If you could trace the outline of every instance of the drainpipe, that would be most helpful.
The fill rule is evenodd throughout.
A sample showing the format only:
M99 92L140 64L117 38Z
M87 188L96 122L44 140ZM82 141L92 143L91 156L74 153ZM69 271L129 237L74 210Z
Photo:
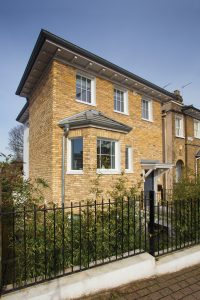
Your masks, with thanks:
M65 149L66 139L69 133L69 124L65 124L63 128L62 145L62 182L61 187L62 191L61 189L62 199L62 204L64 207L65 197L65 151L66 153Z

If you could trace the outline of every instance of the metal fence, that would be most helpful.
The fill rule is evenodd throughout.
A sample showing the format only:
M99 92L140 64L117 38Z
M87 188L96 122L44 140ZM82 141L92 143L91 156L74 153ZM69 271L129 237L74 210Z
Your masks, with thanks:
M82 204L58 207L47 207L21 208L3 209L1 213L2 241L1 282L1 293L5 293L52 279L67 275L145 252L158 256L200 243L200 200L160 201L154 192L150 192L149 197L110 201L105 201Z
M153 200L154 193L152 196L152 204L150 208L150 216L149 220L150 234L149 238L151 246L151 254L155 256L160 256L164 254L172 252L200 243L200 200L198 199L167 201L163 204L159 202L155 204Z
M148 212L145 205L141 210L141 198L134 199L120 200L104 202L105 201L75 205L72 202L70 207L58 207L54 205L51 209L46 207L30 209L25 208L21 209L13 208L7 211L2 211L1 219L2 221L3 243L2 276L1 289L3 294L4 293L59 277L82 271L97 266L138 254L147 251L147 236Z

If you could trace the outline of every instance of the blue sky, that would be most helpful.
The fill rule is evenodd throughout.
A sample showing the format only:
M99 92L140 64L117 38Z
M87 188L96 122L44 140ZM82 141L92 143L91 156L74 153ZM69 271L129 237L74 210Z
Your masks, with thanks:
M17 124L15 118L25 103L25 99L16 96L15 92L41 28L45 29L66 39L122 67L162 87L169 83L167 88L170 92L180 88L186 104L193 104L200 108L200 35L199 31L200 25L200 0L91 0L84 0L73 1L69 0L45 1L1 0L0 11L0 35L1 39L0 50L0 152L7 153L8 131ZM191 82L191 84L182 89L183 86Z

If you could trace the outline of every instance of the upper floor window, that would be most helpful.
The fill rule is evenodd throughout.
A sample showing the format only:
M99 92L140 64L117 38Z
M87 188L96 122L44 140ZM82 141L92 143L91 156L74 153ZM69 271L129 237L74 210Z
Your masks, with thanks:
M79 138L72 138L68 140L68 149L67 162L68 160L67 167L67 171L73 173L82 173L83 167L83 138L81 137L77 137Z
M152 121L153 117L152 116L152 102L151 100L143 99L142 100L142 118L145 120Z
M194 120L194 137L196 138L200 138L200 121L196 120Z
M125 91L115 88L114 91L114 110L117 112L119 112L127 114L128 112L128 96L127 91Z
M94 78L90 77L83 76L82 74L77 74L76 77L76 99L87 104L91 104L94 105L95 103L95 99L94 101L95 95Z
M175 135L178 137L184 137L183 132L183 117L181 116L175 116Z
M104 171L102 172L107 173L110 171L117 171L119 168L119 143L116 141L105 139L98 139L97 142L97 169L100 171Z

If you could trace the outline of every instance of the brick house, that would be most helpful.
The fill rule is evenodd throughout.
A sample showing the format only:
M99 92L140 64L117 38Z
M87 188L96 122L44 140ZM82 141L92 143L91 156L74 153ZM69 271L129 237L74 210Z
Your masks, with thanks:
M46 31L42 30L39 36L17 90L16 94L27 99L27 103L16 119L25 125L24 146L24 171L26 177L42 177L51 185L47 196L49 200L67 202L71 200L76 201L88 199L93 179L100 173L102 174L100 181L101 190L108 191L119 177L122 171L126 173L127 183L130 187L137 183L142 181L145 192L153 188L157 190L158 185L163 185L163 174L171 168L173 160L169 154L165 156L165 148L163 136L163 105L171 105L175 103L180 103L179 95L167 91L146 80L115 65L85 50Z
M166 175L166 184L168 187L172 187L174 178L177 182L181 176L184 166L186 169L186 171L191 171L192 173L197 175L199 172L200 146L200 110L192 105L187 106L183 104L183 100L178 91L176 91L177 96L179 97L179 101L170 101L164 104L163 105L163 138L165 141L164 154L165 152L165 160L172 162L174 166Z

